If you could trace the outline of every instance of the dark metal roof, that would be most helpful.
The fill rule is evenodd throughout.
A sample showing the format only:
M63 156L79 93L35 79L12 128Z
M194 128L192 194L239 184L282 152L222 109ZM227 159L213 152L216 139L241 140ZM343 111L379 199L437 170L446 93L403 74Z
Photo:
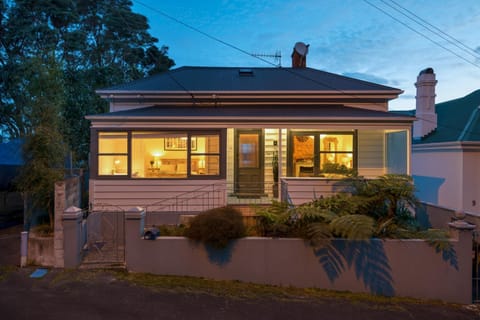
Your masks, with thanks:
M325 119L330 121L335 120L355 120L364 121L369 120L396 121L411 122L415 118L388 112L376 111L339 105L262 105L254 106L246 105L248 106L210 107L200 106L196 107L186 106L182 107L178 106L156 106L106 113L86 117L91 120L114 120L129 119L142 120L169 119L193 121L197 120L202 121L209 120L214 121L229 118L233 120L246 120L255 121L257 119L267 123L269 119L274 120L290 121L300 120L305 121L305 119L318 120Z
M413 141L414 144L462 141L480 141L480 90L477 90L464 97L446 102L436 104L435 107L437 115L437 128L432 132L423 138Z
M113 92L147 92L172 91L184 92L189 91L193 92L200 91L214 92L231 91L255 91L259 92L272 91L332 91L337 92L348 91L376 91L400 94L402 90L365 81L347 77L310 68L249 68L227 67L183 67L135 81L96 91L101 94L107 94Z

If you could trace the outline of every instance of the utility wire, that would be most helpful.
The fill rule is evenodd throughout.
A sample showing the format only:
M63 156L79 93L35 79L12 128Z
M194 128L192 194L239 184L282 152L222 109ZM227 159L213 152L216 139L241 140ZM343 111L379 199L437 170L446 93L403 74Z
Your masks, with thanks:
M142 6L159 14L175 22L184 26L185 27L203 35L213 40L231 48L238 51L255 58L260 60L270 65L277 67L274 63L260 57L256 57L255 55L248 52L234 45L222 40L203 31L180 20L160 10L150 6L141 1L133 0L133 2L137 3Z
M392 0L390 0L391 3L389 3L385 0L381 0L383 3L404 16L419 25L423 27L454 46L475 58L480 60L480 55L473 49L467 46L457 39L444 32L443 31L404 7ZM396 5L399 8L397 8L391 4L392 3ZM403 12L409 13L407 14ZM400 8L401 10L397 9ZM400 11L403 10L404 12Z
M138 0L132 0L136 3L171 20L187 28L203 35L209 38L233 49L278 68L276 64L255 55L227 42L209 34L178 19L158 9L152 7ZM290 68L279 68L294 75L317 84L321 85L333 90L351 97L358 98L358 96L343 91L343 90L333 87L328 84L306 76L294 71ZM470 62L449 49L434 41L392 16L388 13L366 0L364 0L365 2L381 11L400 23L404 25L416 33L424 37L448 51L454 54L460 58L475 66L480 68L480 66ZM186 88L169 72L168 72L171 78L186 92L190 95L195 103L195 99L192 93ZM443 128L462 131L465 128L459 128L447 126L438 126ZM418 117L416 119L432 122L432 121ZM374 105L379 105L383 106L383 104L377 103L371 103ZM477 135L476 132L470 132Z
M444 46L438 42L432 39L426 35L415 29L409 25L397 18L392 15L383 9L374 4L367 0L363 0L363 1L376 9L380 11L394 20L403 25L407 28L440 47L449 52L468 63L480 69L480 65L477 64L469 60L458 54L452 50Z

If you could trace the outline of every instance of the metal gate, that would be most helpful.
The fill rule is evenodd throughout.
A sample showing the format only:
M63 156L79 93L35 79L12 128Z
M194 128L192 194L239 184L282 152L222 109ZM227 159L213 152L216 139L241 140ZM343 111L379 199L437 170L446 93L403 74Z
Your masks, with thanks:
M124 265L125 259L125 238L124 215L124 211L93 211L88 214L87 219L87 236L86 253L83 260L83 265L111 266L120 266Z
M477 231L473 231L473 238L472 245L473 249L472 256L473 254L472 267L472 302L477 304L480 303L480 242L479 244L480 239L480 235Z

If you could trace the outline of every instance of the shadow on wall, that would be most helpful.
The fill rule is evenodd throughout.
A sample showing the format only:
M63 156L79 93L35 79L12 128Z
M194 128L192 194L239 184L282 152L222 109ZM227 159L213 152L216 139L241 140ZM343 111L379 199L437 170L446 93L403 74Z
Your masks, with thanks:
M391 272L391 268L381 240L376 239L368 240L348 241L340 240L333 240L326 246L315 251L315 254L327 275L329 279L332 283L339 278L342 272L353 267L355 271L356 278L362 280L365 286L371 293L388 296L392 296L395 294Z
M414 175L412 175L416 189L416 195L421 201L435 204L439 204L439 190L441 186L445 181L445 178Z

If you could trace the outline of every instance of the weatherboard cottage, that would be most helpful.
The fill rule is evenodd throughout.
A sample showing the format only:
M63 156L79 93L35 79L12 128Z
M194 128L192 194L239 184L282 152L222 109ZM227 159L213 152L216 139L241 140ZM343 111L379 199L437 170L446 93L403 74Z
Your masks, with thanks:
M335 182L346 173L357 171L360 175L372 178L389 173L410 174L411 127L414 117L388 112L388 102L403 92L397 89L306 67L307 45L298 42L292 52L292 68L182 67L143 79L97 91L100 96L110 102L110 113L86 116L91 122L91 151L90 204L93 209L111 207L128 209L137 206L145 208L147 212L156 212L163 222L177 222L180 215L197 213L208 208L226 205L243 205L269 203L272 199L285 200L298 204L335 192Z

